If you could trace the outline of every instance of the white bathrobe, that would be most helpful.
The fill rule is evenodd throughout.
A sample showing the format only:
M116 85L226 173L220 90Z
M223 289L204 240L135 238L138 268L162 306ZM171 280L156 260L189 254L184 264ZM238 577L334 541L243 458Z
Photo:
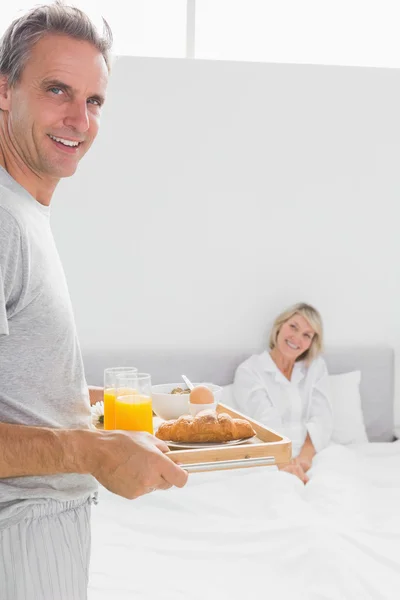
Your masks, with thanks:
M291 438L293 456L297 456L300 451L308 432L317 453L329 444L333 426L333 418L332 409L328 394L328 374L325 362L320 356L308 366L302 361L295 363L290 381L281 373L267 350L259 355L253 355L238 367L235 375L233 391L236 404L240 412Z

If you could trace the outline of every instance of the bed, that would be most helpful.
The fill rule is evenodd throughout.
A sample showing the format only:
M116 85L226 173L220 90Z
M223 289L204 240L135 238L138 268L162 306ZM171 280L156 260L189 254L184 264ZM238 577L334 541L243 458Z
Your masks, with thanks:
M93 532L89 600L140 598L144 600L197 600L201 598L215 600L270 597L315 600L397 600L400 595L400 441L393 441L393 351L389 348L329 349L325 355L330 373L341 373L358 369L362 372L361 387L362 408L369 442L330 446L315 458L307 487L291 475L269 467L192 474L185 489L156 492L131 502L118 497L101 488L98 505L92 508ZM196 379L228 384L243 356L194 357L187 353L183 361L172 355L165 357L148 356L139 361L134 356L100 355L96 353L85 356L88 381L100 384L103 366L131 363L151 372L155 382L178 380L182 371Z

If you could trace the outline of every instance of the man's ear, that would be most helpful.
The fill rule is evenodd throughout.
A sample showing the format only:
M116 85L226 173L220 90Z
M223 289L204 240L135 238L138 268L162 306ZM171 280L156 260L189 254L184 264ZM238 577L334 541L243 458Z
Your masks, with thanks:
M10 107L10 96L11 98L10 88L8 84L8 78L6 75L0 74L0 110L8 111Z

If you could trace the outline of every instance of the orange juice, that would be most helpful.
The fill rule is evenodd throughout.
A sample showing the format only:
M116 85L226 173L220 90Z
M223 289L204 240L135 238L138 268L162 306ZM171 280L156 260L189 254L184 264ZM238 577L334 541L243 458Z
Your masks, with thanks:
M150 396L141 395L134 391L134 393L129 395L127 394L119 395L115 402L115 428L118 429L136 431L146 431L153 434L152 404Z
M109 430L115 429L115 389L110 388L104 390L104 429Z
M111 430L116 429L115 420L116 420L115 411L115 407L116 397L117 391L113 388L109 388L104 390L104 429ZM118 395L121 396L137 394L136 390L129 388L119 388L118 391Z

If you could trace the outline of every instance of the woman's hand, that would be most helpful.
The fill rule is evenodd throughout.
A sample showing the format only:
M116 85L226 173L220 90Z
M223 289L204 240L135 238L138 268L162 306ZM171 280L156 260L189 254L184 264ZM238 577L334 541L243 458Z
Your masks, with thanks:
M307 457L303 457L300 455L291 461L293 462L293 463L298 465L302 468L305 473L311 468L312 464L312 460Z
M296 458L297 459L292 459L292 461L288 464L283 467L280 467L280 470L288 472L298 477L304 484L308 483L309 479L309 478L303 468L299 463L298 459Z

